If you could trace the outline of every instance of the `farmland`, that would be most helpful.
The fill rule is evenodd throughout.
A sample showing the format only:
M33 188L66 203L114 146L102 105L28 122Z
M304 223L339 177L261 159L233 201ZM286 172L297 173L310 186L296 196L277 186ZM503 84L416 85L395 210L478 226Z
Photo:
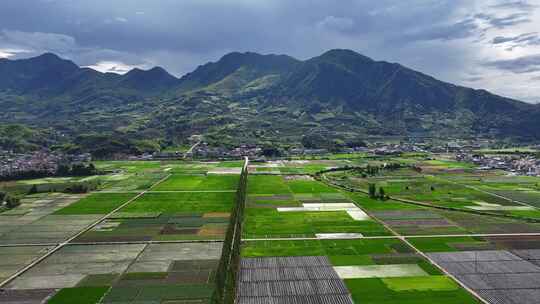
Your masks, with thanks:
M0 301L10 303L219 303L230 295L239 303L294 301L345 303L481 303L479 297L492 303L509 303L511 297L520 297L531 303L540 287L534 284L540 272L540 221L533 197L538 189L536 178L507 176L501 171L480 172L467 164L445 160L425 160L416 156L381 160L358 156L348 159L342 155L327 160L275 161L250 164L245 189L241 181L242 162L196 162L192 161L136 162L97 162L99 168L109 168L109 174L97 177L99 185L92 193L74 194L47 191L24 195L19 206L0 214L0 279L4 292L0 294ZM11 183L11 187L68 183L73 181L53 178ZM232 253L232 269L238 269L231 282L223 271L224 260ZM385 189L386 197L369 197L369 184ZM232 224L240 226L240 239L231 238ZM377 174L366 174L367 166L381 166ZM398 169L384 169L384 162L399 163ZM508 288L501 288L502 277L509 278ZM231 250L230 244L238 242L238 251Z
M199 303L209 303L215 295L217 271L241 169L243 162L227 162L213 165L189 162L162 163L158 162L98 162L96 166L109 170L111 174L91 178L99 180L99 187L90 194L66 194L46 191L24 196L20 206L0 214L0 279L4 292L0 294L0 302L17 303L160 303L165 301ZM44 188L52 184L71 183L71 179L48 178L9 185L15 187L37 184ZM215 174L210 170L227 170Z

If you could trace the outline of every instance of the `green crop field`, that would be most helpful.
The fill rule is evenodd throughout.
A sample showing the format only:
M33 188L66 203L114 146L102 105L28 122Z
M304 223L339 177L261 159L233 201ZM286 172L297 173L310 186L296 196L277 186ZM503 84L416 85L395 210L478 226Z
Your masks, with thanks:
M415 247L424 252L450 252L466 250L492 249L489 243L478 237L440 237L420 238L416 238L412 237L407 239L408 241L412 243Z
M500 171L480 172L467 164L438 159L425 161L425 155L372 157L359 154L330 156L326 159L272 161L252 164L248 178L247 198L243 216L241 258L302 257L326 257L333 270L345 284L355 303L385 304L394 303L415 303L470 304L479 303L458 284L415 250L426 253L531 248L540 243L536 236L519 239L504 237L446 236L458 234L540 233L540 224L517 217L540 218L540 211L532 208L504 209L516 205L511 199L535 204L540 192L537 178L507 176ZM136 161L114 162L96 162L108 174L80 179L99 183L99 188L88 195L41 193L22 196L21 205L0 215L0 240L7 244L32 243L45 244L62 242L147 189L144 194L75 239L74 244L68 244L6 286L8 289L38 291L43 293L42 303L62 304L67 303L209 303L216 289L217 269L229 226L239 180L238 170L243 164L238 161L216 162L178 161L148 162ZM47 245L34 247L5 247L0 254L6 262L0 269L0 280L55 247ZM386 163L399 163L405 166L395 170L385 169L376 174L366 175L359 169L325 173L319 181L308 175L331 167L348 166L381 166ZM349 192L335 184L366 191L371 182L396 199L375 199L361 192ZM474 206L502 206L491 215L475 213ZM58 179L33 180L48 187L53 182L69 183L76 178ZM420 202L432 206L421 206L398 199ZM14 185L24 187L33 184L25 181ZM514 215L515 219L493 215ZM505 196L508 200L482 191ZM403 236L414 248L402 241ZM154 184L168 175L162 183Z
M338 192L337 190L321 183L317 181L303 180L290 180L286 183L293 193L334 193Z
M262 175L251 175L248 180L248 194L284 194L291 193L290 189L285 182L282 176Z
M235 190L237 187L239 176L237 175L184 175L174 174L151 190L156 191L186 191L195 190L200 191L209 190L213 191L224 190Z
M360 233L366 236L385 235L390 234L383 226L371 220L355 221L344 211L322 212L278 212L277 210L269 208L251 208L246 210L245 215L245 219L244 235L248 238L275 237L312 237L317 233Z
M75 303L80 304L93 304L97 303L103 296L107 291L110 287L77 287L73 288L66 288L62 289L52 298L46 303L51 304L71 304Z
M330 256L337 255L342 256L353 255L362 255L379 253L412 252L410 248L400 241L396 239L365 239L361 240L305 240L299 241L293 240L271 241L249 241L244 243L242 250L242 257L283 256Z
M447 279L440 279L437 275L435 278L431 277L421 278L410 278L380 279L376 278L364 279L352 279L344 280L352 295L353 299L356 303L383 304L390 303L430 304L434 303L441 304L461 304L478 303L472 296L462 289L450 289L455 286L453 282L448 282Z
M121 210L121 212L128 212L143 213L154 212L172 214L190 212L229 212L235 197L235 193L223 192L194 192L166 193L150 192L145 194Z
M66 215L89 214L106 214L112 211L136 195L133 193L94 193L64 208L57 211L53 214L60 215Z

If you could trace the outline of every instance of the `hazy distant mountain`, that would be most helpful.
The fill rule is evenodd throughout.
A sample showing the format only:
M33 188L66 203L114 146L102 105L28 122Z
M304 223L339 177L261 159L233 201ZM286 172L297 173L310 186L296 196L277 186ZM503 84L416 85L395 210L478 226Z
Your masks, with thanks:
M304 62L285 55L262 55L254 53L229 53L216 62L204 64L178 80L160 67L145 71L136 68L124 75L102 73L86 68L81 68L50 53L24 60L0 60L0 105L4 110L0 118L9 123L22 123L35 128L52 126L52 133L61 132L63 137L85 147L93 142L87 138L103 141L109 138L114 142L111 149L120 145L121 150L137 148L152 149L161 146L181 143L192 134L205 134L208 141L218 144L236 144L242 142L295 144L307 136L315 136L336 144L341 144L371 135L467 136L474 135L528 139L540 139L540 105L533 105L495 95L483 90L476 90L447 83L395 63L376 61L349 50L332 50Z
M118 89L130 89L145 94L169 89L178 84L178 79L168 73L164 69L157 67L147 71L135 69L124 75L109 73L103 73L87 68L80 68L69 60L64 60L53 54L47 53L34 58L19 60L6 60L0 61L0 90L6 91L23 95L38 95L55 96L81 92L88 93L88 90L99 91L113 88Z

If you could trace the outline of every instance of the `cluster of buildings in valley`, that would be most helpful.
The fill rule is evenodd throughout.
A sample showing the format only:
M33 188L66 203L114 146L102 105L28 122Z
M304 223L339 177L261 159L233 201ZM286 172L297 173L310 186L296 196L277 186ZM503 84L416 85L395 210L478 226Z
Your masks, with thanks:
M145 154L138 156L132 156L128 158L132 160L165 159L171 159L192 158L190 157L205 159L213 158L217 159L238 158L245 156L252 157L258 157L262 152L262 148L255 145L242 145L232 149L228 149L224 147L216 147L210 146L206 143L202 142L194 146L192 150L185 152L158 152L151 154Z
M293 148L284 151L280 150L278 155L273 155L265 148L255 145L246 144L230 149L223 147L215 147L199 140L187 151L146 153L141 155L133 156L124 155L121 159L140 160L181 159L189 158L208 159L229 159L247 156L253 159L264 159L266 155L271 158L275 156L285 157L324 156L331 152L346 153L368 153L372 155L387 156L396 156L406 153L450 153L456 155L456 160L474 163L478 168L486 170L497 169L523 175L540 176L540 160L531 153L527 154L514 153L502 154L483 154L476 152L480 148L486 148L490 142L476 141L448 142L441 144L435 144L431 142L417 141L403 141L398 143L372 142L360 147L344 147L337 151L331 151L324 149ZM0 150L0 177L11 176L26 172L42 172L54 174L60 164L91 162L91 154L68 155L48 150L44 150L23 154Z
M12 176L27 172L40 172L54 174L60 164L79 162L89 162L91 158L90 154L87 153L75 155L68 155L47 150L45 150L27 153L16 153L9 151L0 151L0 177Z
M255 145L241 145L237 147L231 149L227 149L222 147L212 147L207 144L203 142L195 147L192 152L193 156L204 158L211 158L215 157L220 158L237 158L245 156L252 157L256 157L262 153L262 148Z
M456 160L461 161L470 162L478 166L479 169L488 170L496 169L503 170L513 173L523 175L540 176L540 159L530 155L515 154L503 155L489 155L470 153L458 153L456 156Z

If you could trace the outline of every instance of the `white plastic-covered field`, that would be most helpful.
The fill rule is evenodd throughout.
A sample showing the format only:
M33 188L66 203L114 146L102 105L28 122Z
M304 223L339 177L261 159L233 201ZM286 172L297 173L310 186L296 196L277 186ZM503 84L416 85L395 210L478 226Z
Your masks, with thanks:
M361 238L364 236L360 233L317 233L316 236L319 239L350 239Z
M359 221L366 220L370 220L370 218L363 210L358 207L353 203L303 203L301 207L279 207L276 209L280 212L320 212L339 211L343 211L347 212L352 219Z
M484 211L524 211L535 210L535 208L530 206L505 206L497 204L482 202L474 202L478 205L476 206L468 206L467 208L475 210Z
M429 274L416 264L398 264L394 265L377 265L355 266L335 266L334 269L341 279L373 278L405 277L409 277L428 276Z

